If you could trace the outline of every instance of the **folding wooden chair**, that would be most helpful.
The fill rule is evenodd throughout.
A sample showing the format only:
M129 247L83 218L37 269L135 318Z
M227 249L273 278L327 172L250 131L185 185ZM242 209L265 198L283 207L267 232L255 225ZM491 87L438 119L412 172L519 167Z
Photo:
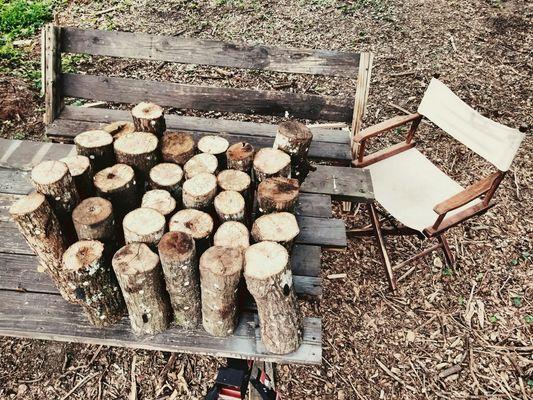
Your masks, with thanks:
M432 79L415 114L395 117L361 131L354 139L359 145L355 166L368 168L371 173L376 200L395 220L392 227L383 227L374 203L367 205L372 223L367 227L348 231L349 237L375 235L378 243L390 286L393 291L398 287L393 273L407 264L440 248L444 251L446 264L451 267L455 262L444 234L449 229L474 216L482 214L494 205L491 200L517 152L525 134L483 117L461 100L439 80ZM495 166L497 171L465 188L446 175L414 147L413 137L423 117L427 118L447 133ZM392 268L386 249L384 235L416 235L437 240L436 244ZM411 122L405 141L375 153L365 156L365 147L368 140L380 134Z

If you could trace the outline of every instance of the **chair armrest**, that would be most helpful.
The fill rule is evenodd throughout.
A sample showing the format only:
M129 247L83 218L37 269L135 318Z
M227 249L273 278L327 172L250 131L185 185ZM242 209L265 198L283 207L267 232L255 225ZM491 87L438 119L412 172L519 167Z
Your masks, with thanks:
M410 115L397 116L392 118L367 128L355 135L354 140L360 142L376 136L381 133L388 131L405 124L422 118L422 115L418 113L408 114Z

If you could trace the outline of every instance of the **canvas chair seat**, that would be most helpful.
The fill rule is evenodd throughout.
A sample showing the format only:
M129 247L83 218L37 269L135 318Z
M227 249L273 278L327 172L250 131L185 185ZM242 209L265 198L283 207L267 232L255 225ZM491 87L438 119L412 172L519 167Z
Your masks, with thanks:
M406 226L421 232L434 224L438 216L433 210L434 206L465 189L444 173L415 148L412 148L366 167L371 171L375 197L381 206L396 219ZM452 215L481 201L477 199L447 214Z

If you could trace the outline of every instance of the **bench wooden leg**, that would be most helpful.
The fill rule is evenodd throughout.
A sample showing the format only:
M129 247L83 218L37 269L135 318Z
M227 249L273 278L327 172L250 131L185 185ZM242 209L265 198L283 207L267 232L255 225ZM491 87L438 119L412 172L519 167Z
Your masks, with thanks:
M444 255L446 263L451 269L455 264L455 259L447 241L443 233L437 237L437 238L442 248Z

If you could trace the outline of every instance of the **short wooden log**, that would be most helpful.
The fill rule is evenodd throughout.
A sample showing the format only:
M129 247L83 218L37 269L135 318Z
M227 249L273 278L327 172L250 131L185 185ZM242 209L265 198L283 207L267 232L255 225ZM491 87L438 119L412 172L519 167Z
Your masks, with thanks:
M295 238L299 233L299 227L294 214L287 212L277 212L264 215L256 219L253 224L251 232L253 238L256 242L267 241L271 241L276 242L282 245L290 252Z
M243 223L235 221L227 221L220 225L214 235L213 242L214 246L234 247L239 248L243 250L249 247L250 243L250 237L248 229Z
M18 228L28 243L39 259L41 266L45 269L52 279L63 297L67 300L73 302L75 299L61 272L62 266L62 256L68 245L67 241L61 229L60 224L50 205L42 193L33 192L16 201L9 210L10 214Z
M144 243L151 247L153 249L155 249L165 231L166 223L165 217L158 211L154 209L141 207L130 212L124 217L123 223L123 227L125 243L127 244L135 242Z
M95 240L83 240L75 243L66 250L63 256L63 272L70 288L73 292L77 304L81 305L91 324L98 326L108 326L117 322L122 318L125 312L125 306L122 295L111 266L110 259L106 255L103 243Z
M275 242L262 242L250 246L245 252L245 265L244 274L247 288L254 298L257 305L261 332L261 339L267 350L276 354L287 354L296 351L302 342L303 332L302 321L295 295L291 270L289 262L289 254L285 248Z
M221 223L228 221L232 221L245 222L245 201L242 195L235 191L222 191L214 198L214 207Z
M161 148L162 152L162 157L164 161L178 164L182 166L194 156L196 151L196 144L191 134L184 132L168 132L163 136Z
M247 198L250 190L251 180L250 176L246 173L238 170L228 169L220 172L217 176L217 181L218 185L222 190L239 192L243 197Z
M311 130L302 123L295 121L286 121L279 124L273 147L283 151L291 157L291 177L298 179L301 184L311 169L308 157L308 153L313 137Z
M222 170L226 168L226 152L229 146L229 142L224 138L220 136L206 135L199 140L197 145L198 149L201 153L212 154L217 158L218 165L218 169Z
M101 197L91 197L82 201L74 210L72 214L72 218L77 235L80 240L96 240L102 242L107 250L109 250L110 256L117 250L117 243L116 226L113 211L112 203L108 200Z
M132 329L136 335L155 334L162 332L168 327L170 321L171 309L158 256L144 243L132 243L126 245L116 252L112 260L112 265L123 294L127 308Z
M154 134L147 132L132 132L121 137L114 142L114 149L117 161L119 163L130 165L134 170L137 175L143 182L147 180L151 169L158 163L159 158L158 139Z
M299 185L298 180L284 177L274 177L270 178L267 178L258 185L257 194L258 207L261 214L284 211L293 212L299 196Z
M179 211L170 218L169 225L169 231L176 231L188 233L195 239L197 256L199 256L211 245L211 241L214 225L213 218L208 213L194 209L185 209Z
M218 163L217 159L214 155L205 153L200 153L191 158L184 166L184 173L186 179L190 179L195 176L199 174L204 173L216 174L218 170Z
M215 176L209 173L202 173L192 177L184 182L182 190L182 197L184 208L191 208L201 210L211 210L212 208L214 198L217 192L217 180Z
M168 191L174 198L177 202L177 206L181 205L182 199L182 189L181 187L183 179L183 170L179 165L172 163L159 163L150 170L149 179L149 187L153 189L162 189Z
M81 155L76 155L74 156L66 157L58 160L67 164L70 173L73 179L78 193L81 200L94 195L95 191L93 183L93 173L89 158Z
M135 127L133 123L128 121L118 121L105 125L102 129L112 135L114 141L115 140L126 134L131 133L136 131Z
M158 250L164 274L167 290L170 296L170 300L174 313L174 319L177 325L186 329L191 329L197 327L201 319L200 285L198 267L198 260L196 255L194 238L190 234L183 232L176 231L166 233L162 238L158 246Z
M255 179L256 182L260 182L270 177L279 176L289 177L291 172L291 159L289 155L280 150L269 148L261 148L255 155L253 163L253 167Z
M113 138L111 134L103 130L93 130L80 133L73 139L76 146L77 154L88 157L91 163L92 169L95 173L103 169L111 166L115 164L115 155L113 149Z
M145 193L142 198L141 207L154 209L160 213L168 220L174 212L176 208L176 201L168 191L160 189L153 189L155 190L150 190Z
M161 107L153 103L141 102L132 109L131 114L136 131L153 133L155 135L159 138L162 136L166 129L166 125L164 115L164 109Z
M238 286L242 275L243 263L243 257L242 252L239 248L215 246L206 250L200 259L199 264L201 287L202 311L202 320L204 329L210 334L216 336L227 336L233 333L236 326L237 318L237 302Z
M254 149L252 145L248 143L244 142L239 142L230 146L226 152L227 168L242 171L248 174L251 172L252 165L254 156Z

